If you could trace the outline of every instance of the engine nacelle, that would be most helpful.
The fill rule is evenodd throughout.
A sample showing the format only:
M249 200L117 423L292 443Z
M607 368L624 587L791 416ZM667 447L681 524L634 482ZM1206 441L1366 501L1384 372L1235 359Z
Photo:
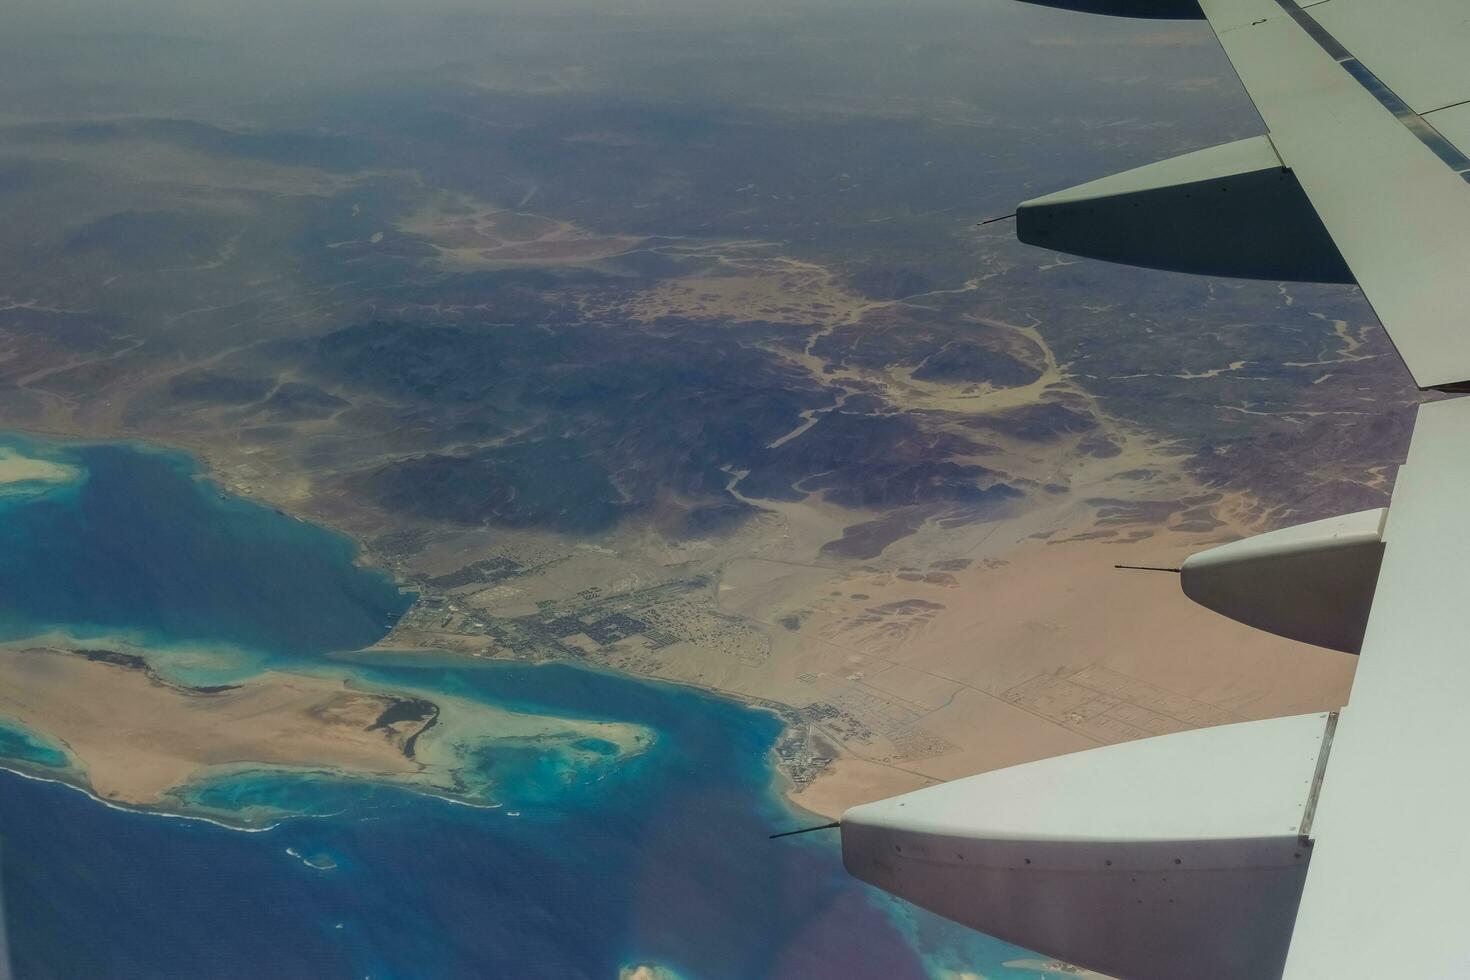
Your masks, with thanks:
M1284 637L1355 654L1359 652L1373 600L1384 549L1383 528L1388 509L1379 508L1277 530L1204 551L1185 560L1180 576L1184 593L1193 600L1232 619Z

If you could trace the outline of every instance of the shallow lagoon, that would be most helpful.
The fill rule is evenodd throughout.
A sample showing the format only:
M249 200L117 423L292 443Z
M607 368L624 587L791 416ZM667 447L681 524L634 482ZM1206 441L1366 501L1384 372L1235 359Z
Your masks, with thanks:
M74 446L18 441L4 444L63 464L65 476L0 501L0 534L38 566L10 554L0 561L0 624L11 637L44 631L130 633L158 645L209 644L250 653L190 674L240 673L264 665L340 669L371 685L441 693L542 714L638 723L657 733L651 750L620 766L568 766L530 744L488 752L476 762L499 805L471 806L399 789L305 773L242 771L184 790L179 803L209 811L305 813L250 834L201 820L136 813L107 806L65 786L0 772L0 854L12 952L18 976L129 976L614 977L628 964L657 963L684 977L924 977L964 970L995 978L1036 978L1001 964L1025 953L899 906L844 875L833 839L827 835L772 842L765 835L810 820L780 799L768 753L781 724L773 715L695 691L572 666L468 664L450 657L327 657L375 641L407 602L382 575L355 566L349 541L246 501L221 496L184 456L125 446ZM51 749L43 738L7 729L0 752L30 753L32 770Z

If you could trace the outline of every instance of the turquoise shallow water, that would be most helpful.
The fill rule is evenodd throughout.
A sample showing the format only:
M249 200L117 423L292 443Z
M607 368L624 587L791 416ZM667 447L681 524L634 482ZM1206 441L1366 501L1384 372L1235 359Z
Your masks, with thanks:
M384 577L354 566L349 542L253 504L221 496L184 457L129 447L11 443L76 468L69 478L0 498L0 624L11 637L42 629L128 631L160 643L204 642L252 652L229 665L236 674L266 663L348 671L363 683L458 696L549 715L637 723L657 733L653 748L628 763L572 765L530 742L488 748L474 764L496 787L497 808L475 807L395 788L306 774L242 771L187 790L182 803L218 813L298 813L265 831L246 833L207 822L118 810L58 784L0 772L0 864L12 952L18 977L613 977L629 963L658 963L688 978L926 977L964 969L998 980L1037 976L1002 964L1025 953L897 905L843 874L834 839L822 835L772 842L765 835L804 822L775 791L769 750L780 729L775 716L694 691L571 666L334 660L325 655L374 641L406 602ZM39 774L65 760L56 746L21 730L0 725L0 754ZM580 751L594 761L608 750L591 739Z
M70 761L63 747L39 733L29 731L19 726L8 723L0 716L0 759L9 759L46 768L65 768Z

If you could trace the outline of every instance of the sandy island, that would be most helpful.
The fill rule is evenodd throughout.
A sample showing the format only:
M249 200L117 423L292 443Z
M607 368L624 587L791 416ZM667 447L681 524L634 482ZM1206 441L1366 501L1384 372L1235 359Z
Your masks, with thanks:
M0 716L43 734L64 746L72 765L59 776L111 802L169 810L177 804L175 790L218 773L276 767L401 784L451 795L470 795L490 788L466 774L465 746L499 739L536 740L549 752L558 751L589 736L615 745L618 759L646 748L651 736L635 726L519 714L461 699L355 689L343 678L267 671L235 685L199 689L172 684L154 674L140 655L103 649L86 650L0 645Z

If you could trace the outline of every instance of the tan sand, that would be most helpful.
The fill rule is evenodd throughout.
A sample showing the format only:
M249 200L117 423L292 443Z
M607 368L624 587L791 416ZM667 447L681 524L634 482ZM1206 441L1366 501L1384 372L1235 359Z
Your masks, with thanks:
M622 235L601 235L565 220L505 208L479 200L469 195L448 193L438 195L399 225L401 230L425 241L436 250L439 263L455 269L499 268L520 265L543 267L587 264L622 254L644 243L641 237Z
M824 557L819 547L860 515L816 500L763 504L764 514L731 538L680 551L645 549L642 563L619 541L616 556L575 551L543 573L524 576L457 601L495 615L525 615L541 597L570 602L586 586L616 593L703 571L709 586L638 610L638 616L682 640L662 647L637 637L604 648L579 640L587 659L605 666L720 691L758 703L786 707L795 741L782 747L783 768L795 777L794 802L823 815L838 815L848 806L969 774L1124 740L1229 722L1339 707L1347 699L1355 658L1291 642L1236 624L1188 601L1173 574L1114 570L1113 563L1177 565L1184 556L1247 530L1230 524L1208 532L1185 532L1152 522L1108 524L1081 498L1194 493L1181 479L1144 486L1100 473L1076 492L1002 521L947 529L931 525L865 564ZM510 656L455 615L395 631L384 646L453 649L474 656ZM1171 462L1132 446L1107 467ZM465 539L447 538L444 567L463 565ZM1226 498L1213 508L1223 517L1250 507Z
M111 655L122 662L107 662L61 648L0 646L0 714L63 744L75 763L68 776L104 799L140 806L167 804L172 790L211 774L247 767L286 767L403 784L459 795L486 796L494 791L483 776L465 771L465 749L502 739L520 745L528 742L578 758L575 742L590 737L617 745L614 762L646 749L652 736L639 726L521 714L458 698L435 696L432 702L414 693L358 690L337 677L267 672L223 690L185 688L163 682L130 655ZM392 707L412 709L403 720L384 725L379 719Z
M54 461L24 455L8 449L0 448L0 485L25 482L62 483L70 482L79 476L77 469Z
M223 692L206 694L162 683L142 669L91 660L63 650L0 648L0 713L63 743L84 773L94 793L107 799L141 805L160 803L170 789L184 784L209 767L248 763L336 770L388 778L417 772L419 768L404 752L403 742L423 726L402 724L386 729L368 730L397 699L349 690L341 680L268 673Z
M999 561L913 580L892 572L838 573L813 583L809 569L783 580L777 601L768 589L742 611L768 622L795 615L801 624L787 643L808 700L837 708L838 717L817 726L841 745L845 755L795 800L805 807L833 816L848 805L940 780L1127 739L1235 721L1335 708L1346 702L1355 658L1287 641L1226 620L1186 600L1172 574L1113 570L1115 561L1172 564L1202 545L1196 536L1159 533L1145 546L1123 547L1090 541L1059 544L1026 543ZM798 687L781 685L780 696L796 699Z

